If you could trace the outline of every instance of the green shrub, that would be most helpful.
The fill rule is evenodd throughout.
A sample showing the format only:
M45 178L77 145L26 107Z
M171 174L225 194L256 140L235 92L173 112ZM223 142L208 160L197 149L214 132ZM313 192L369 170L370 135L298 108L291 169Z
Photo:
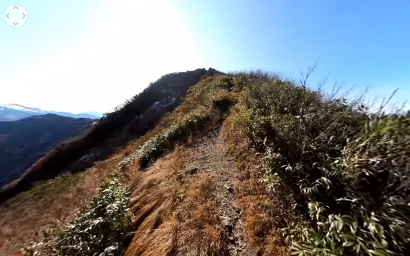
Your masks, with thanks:
M212 114L210 111L203 108L197 108L196 110L192 111L171 126L171 128L149 140L141 147L139 151L140 161L140 166L145 167L152 162L162 155L165 151L171 149L177 142L180 138L185 138L193 132L197 131L202 129L204 124L210 119Z
M100 192L72 223L62 230L57 236L53 252L54 255L115 255L124 239L127 228L129 224L128 212L129 194L126 189L118 179L111 179L101 187Z
M260 72L238 73L233 80L243 91L238 107L241 132L247 136L253 146L262 154L274 184L282 183L292 189L301 216L300 223L296 223L284 230L292 244L292 255L389 255L394 253L398 255L410 255L410 213L409 168L406 160L410 155L410 120L408 116L398 115L382 116L372 115L367 112L367 108L358 102L350 103L346 100L329 97L322 92L314 91L272 74Z
M198 131L203 130L205 124L213 118L212 110L216 108L222 113L227 111L230 107L236 103L228 91L233 88L234 85L232 76L222 76L209 77L188 89L188 95L181 104L183 108L188 109L188 113L178 120L171 124L169 129L149 140L139 149L140 162L140 166L144 168L145 167L154 161L166 151L172 148L180 139L188 137L192 133Z
M310 199L309 210L312 222L309 228L304 228L299 243L294 243L295 252L302 255L410 255L410 239L409 168L406 160L410 153L410 119L405 116L393 116L375 117L367 122L363 131L355 140L349 141L342 151L343 155L335 161L337 167L344 174L340 178L344 185L345 197L341 198L333 197L344 210L336 215L334 207ZM301 230L300 226L297 230Z

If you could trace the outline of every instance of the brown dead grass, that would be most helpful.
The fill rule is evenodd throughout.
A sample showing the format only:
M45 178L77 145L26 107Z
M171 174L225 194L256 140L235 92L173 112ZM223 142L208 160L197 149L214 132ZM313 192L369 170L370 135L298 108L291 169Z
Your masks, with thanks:
M216 88L211 89L212 85L208 84L214 80L218 80L223 78L223 76L219 77L210 77L193 86L193 91L187 95L179 106L173 111L165 116L161 121L154 129L137 139L129 143L134 147L141 146L143 143L164 132L164 130L170 127L170 125L184 118L187 114L201 106L207 109L212 113L213 119L207 124L207 128L210 129L216 128L220 126L220 122L223 115L213 104L213 100L224 95L228 98L235 100L239 97L239 92L235 90L229 94L226 89Z
M224 255L224 248L223 244L226 240L217 215L213 192L213 185L209 177L204 174L188 174L184 172L184 165L183 161L186 150L182 147L178 147L170 154L160 159L145 172L136 172L133 182L133 196L131 200L131 211L133 215L132 221L136 231L125 255Z
M97 163L95 167L87 170L81 173L64 175L51 180L45 181L36 185L30 190L22 193L11 199L0 207L0 255L10 255L17 252L23 247L27 246L29 242L39 240L56 228L67 223L73 219L81 208L85 206L98 192L99 188L116 165L120 159L120 155L116 155L103 162Z
M261 160L257 157L256 152L247 141L245 136L241 134L237 121L238 113L234 111L224 122L222 128L222 135L227 153L234 159L236 166L240 169L243 174L240 180L235 186L235 191L237 191L237 198L239 207L244 211L244 225L247 239L258 255L289 255L288 248L279 229L286 227L287 223L283 221L291 216L291 206L289 201L286 197L286 192L282 191L275 193L267 191L264 183L260 182L262 175L256 167L262 164ZM279 195L284 192L283 196Z
M245 179L250 178L251 171L254 167L260 164L260 160L257 158L255 150L251 148L249 143L244 135L240 133L239 126L237 122L238 115L237 112L232 112L223 123L221 131L222 137L224 141L226 153L229 156L231 156L237 168L241 170Z
M251 245L264 255L288 255L288 248L281 234L280 229L286 227L287 223L284 221L290 213L289 209L286 209L286 206L282 200L278 200L273 193L268 193L265 188L263 183L259 182L256 177L250 177L250 178L239 183L237 187L239 202L239 206L244 210L245 216L245 229Z
M130 155L135 152L135 147L134 147L131 145L126 145L122 152L124 158L125 157L126 157Z
M132 220L135 232L133 239L125 255L227 255L228 241L217 212L218 207L215 202L215 186L208 174L198 172L193 174L189 170L185 170L184 158L188 155L186 148L179 146L173 152L162 158L144 172L139 169L138 160L129 170L133 177L131 184L133 193L131 203ZM287 226L282 222L288 212L281 200L272 193L267 192L264 185L258 181L260 173L255 168L260 162L245 139L238 131L235 121L236 115L232 114L223 124L222 135L228 152L233 158L238 160L237 164L243 171L244 175L235 186L238 203L244 213L244 230L253 251L260 255L288 255L288 248L280 232L280 228Z
M215 203L215 190L213 182L207 175L202 173L190 174L184 170L184 157L187 153L185 148L179 147L173 152L159 160L144 172L140 171L136 161L130 171L133 175L132 184L133 195L131 201L131 209L135 233L131 243L127 250L126 255L227 255L227 238L216 211L218 207ZM241 134L237 122L237 112L233 111L224 122L222 129L222 135L228 155L232 156L237 166L241 170L242 176L235 187L238 204L244 212L244 231L254 250L258 255L288 255L288 248L280 232L280 228L285 227L284 219L289 212L289 204L283 203L284 199L266 191L264 184L259 182L260 174L255 167L261 163L255 152L249 145L245 137ZM180 118L190 111L194 105L201 103L199 98L194 93L179 107L164 120L161 125L145 136L142 141L156 135L168 124ZM235 91L231 94L236 98L239 92Z
M134 235L125 255L228 255L228 237L221 224L217 210L218 206L215 199L215 183L206 173L191 171L185 167L185 159L187 155L187 145L195 143L195 138L202 136L190 136L184 146L178 146L167 155L159 159L145 171L140 169L138 158L126 170L127 182L132 192L130 210L132 214L132 222ZM56 179L51 183L36 187L37 190L19 195L20 201L14 201L7 208L6 214L0 213L0 251L4 248L19 248L21 241L29 241L39 236L39 232L46 230L45 225L60 225L66 223L75 217L76 212L95 196L101 184L122 158L130 155L146 141L161 133L172 123L180 119L200 104L204 104L214 112L214 117L208 128L219 127L224 116L209 105L210 99L204 99L200 89L192 94L174 111L164 118L162 122L151 131L128 145L114 157L81 174L73 175L68 181L61 177ZM280 193L267 192L263 183L259 182L261 175L256 168L261 163L255 152L250 146L244 135L240 134L237 122L238 112L234 110L224 122L221 131L227 153L233 158L241 174L239 182L235 184L235 194L237 202L244 214L244 231L246 238L256 255L288 255L288 250L279 229L288 226L284 219L290 219L290 204L285 191L281 197ZM238 99L240 92L236 88L231 93L215 91L214 97L223 96ZM44 200L50 195L54 195L52 200L45 205ZM25 200L24 205L20 200Z

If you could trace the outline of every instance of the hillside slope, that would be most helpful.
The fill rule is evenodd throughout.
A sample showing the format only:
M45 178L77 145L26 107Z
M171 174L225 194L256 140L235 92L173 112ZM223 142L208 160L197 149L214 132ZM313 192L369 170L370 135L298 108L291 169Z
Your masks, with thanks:
M152 83L143 91L129 100L120 108L102 117L89 133L84 137L62 145L57 149L49 152L42 158L30 167L23 179L13 186L0 193L0 201L4 201L25 190L29 189L34 182L54 177L64 172L73 171L80 171L87 167L92 166L94 162L103 159L113 153L117 147L121 146L129 140L134 138L140 136L154 127L165 113L174 109L185 95L189 87L197 83L203 77L217 72L216 70L196 69L198 70L170 74L163 76L154 83ZM85 155L93 157L89 157L81 158ZM74 163L74 167L69 165ZM71 170L66 170L69 166ZM96 152L92 151L97 148Z
M83 183L64 181L68 178L60 177L48 182L63 185L56 200L47 200L47 208L39 212L51 216L54 209L61 208L67 217L58 222L50 217L48 221L18 214L21 200L29 203L35 189L36 201L41 201L56 187L44 184L10 199L1 209L0 222L6 229L0 235L1 248L17 248L17 243L26 244L29 238L39 242L39 237L29 236L30 225L18 232L11 232L30 219L32 228L43 231L48 223L57 224L56 233L48 233L40 243L25 249L26 255L152 255L389 255L408 255L410 246L409 170L406 159L410 156L410 116L403 114L371 114L360 101L349 102L345 99L312 90L273 74L258 71L204 77L188 89L187 94L168 114L158 115L150 129L135 128L138 135L128 140L121 139L121 133L117 133L113 139L127 141L125 145L81 173ZM81 198L81 205L68 205L62 198L67 198L74 191L90 191ZM155 101L144 111L152 111L160 104ZM96 188L98 183L102 185L98 194ZM78 179L75 175L69 176L73 181Z
M90 126L93 120L89 119L76 119L49 114L47 115L29 117L18 121L0 122L0 186L11 179L18 177L32 165L37 160L48 151L55 146L66 139L84 133L86 128Z

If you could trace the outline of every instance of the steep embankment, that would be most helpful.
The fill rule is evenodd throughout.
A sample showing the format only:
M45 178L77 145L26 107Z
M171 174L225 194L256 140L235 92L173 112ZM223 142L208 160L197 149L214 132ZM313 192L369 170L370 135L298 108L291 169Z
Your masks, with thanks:
M124 151L124 157L117 165L116 169L120 171L119 175L131 178L124 181L130 187L130 229L134 231L126 251L127 255L251 255L267 253L286 256L287 250L282 236L278 234L271 216L274 210L270 209L271 195L259 181L261 177L257 169L258 159L247 158L246 153L253 152L235 127L236 123L231 112L232 107L237 103L241 94L239 87L235 88L233 77L208 77L189 90L189 94L178 108L164 118L154 129L138 139L130 142ZM73 237L75 230L69 231L56 241L49 241L50 245L37 247L45 254L50 254L50 248L57 248L57 252L84 253L85 248L91 248L88 254L98 252L101 248L93 246L95 238L105 240L113 234L98 227L90 229L90 237L97 237L90 240L85 236L79 240ZM121 249L116 236L105 248ZM230 153L234 143L236 152L244 155L243 161L239 161ZM75 223L86 226L89 221L85 215L80 215ZM77 244L90 245L78 248ZM278 209L284 209L284 202ZM59 240L73 242L68 244ZM120 220L111 220L114 224Z
M183 164L173 176L156 180L147 191L140 190L137 181L131 200L131 211L134 215L134 228L136 232L126 255L285 255L289 253L301 255L387 255L392 253L408 255L410 246L410 204L409 189L410 171L405 159L410 156L409 114L371 114L361 101L350 101L306 88L305 82L300 85L272 74L259 72L209 78L190 89L190 94L177 110L168 117L175 121L157 129L155 136L143 138L141 142L143 146L137 155L137 162L142 169L178 144L184 145L196 153L185 158L186 164L198 163L197 169L186 169ZM222 125L223 144L218 144L219 139L206 138L209 143L214 143L212 154L207 144L199 144L191 149L186 143L199 143L194 139L203 137L208 131L216 129ZM236 169L226 161L223 151L231 155L236 163ZM228 186L226 190L235 192L234 196L223 190L222 184ZM240 216L234 213L236 206L244 213Z
M148 131L154 128L164 114L176 108L190 87L198 82L203 77L218 72L215 70L196 69L198 70L170 74L163 76L155 82L150 84L146 89L129 100L119 109L102 117L89 133L83 137L60 145L55 150L49 151L46 155L31 166L22 180L0 193L0 202L4 201L23 191L30 189L33 183L35 182L54 177L62 173L70 171L80 171L92 166L94 162L104 159L112 155L117 148L122 146L128 141L142 135Z
M190 89L190 93L183 103L154 130L135 144L143 146L126 170L133 174L131 202L132 224L136 232L125 254L128 255L287 255L287 248L283 238L278 231L273 214L283 210L278 216L289 214L286 210L286 199L274 210L273 198L279 198L266 191L264 184L258 181L262 177L256 167L261 162L253 157L254 151L239 132L234 107L241 98L240 88L235 86L233 77L209 78ZM163 153L171 152L162 159ZM145 171L143 168L152 163ZM180 145L174 150L174 145Z
M198 70L165 75L155 82L150 84L145 90L128 101L120 108L102 118L86 136L65 142L47 154L30 168L23 180L0 193L0 199L2 203L0 211L0 221L3 227L0 232L0 252L12 252L26 244L40 233L49 230L51 226L60 225L72 219L76 211L84 206L95 195L96 190L109 175L128 150L121 150L127 142L139 137L155 127L166 113L175 109L185 95L189 87L197 83L202 78L219 73L215 70L198 69ZM76 200L69 199L76 195Z
M173 111L163 116L153 129L132 140L115 155L97 165L110 177L88 207L81 212L70 225L30 249L42 255L92 255L101 253L119 255L286 255L370 255L409 255L410 241L409 171L406 159L410 153L408 146L410 141L410 119L408 115L371 115L362 104L329 96L269 73L251 72L207 77L189 89L187 95ZM124 185L129 189L129 194L124 192Z

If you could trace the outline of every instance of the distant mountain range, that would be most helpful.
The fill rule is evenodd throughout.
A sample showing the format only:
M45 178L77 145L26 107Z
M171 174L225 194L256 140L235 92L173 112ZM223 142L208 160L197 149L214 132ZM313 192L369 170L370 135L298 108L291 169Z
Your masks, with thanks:
M32 116L44 115L49 114L53 114L67 117L80 118L99 119L102 115L96 112L89 112L76 114L67 112L62 112L46 110L38 109L40 108L26 106L18 104L0 104L0 121L13 121L18 120Z
M92 126L95 121L87 118L78 118L68 117L52 114L44 114L46 115L33 116L16 121L0 121L0 186L14 178L19 177L28 168L48 151L63 141L69 138L86 133ZM36 109L33 109L33 113L37 113ZM24 111L28 111L26 108Z

